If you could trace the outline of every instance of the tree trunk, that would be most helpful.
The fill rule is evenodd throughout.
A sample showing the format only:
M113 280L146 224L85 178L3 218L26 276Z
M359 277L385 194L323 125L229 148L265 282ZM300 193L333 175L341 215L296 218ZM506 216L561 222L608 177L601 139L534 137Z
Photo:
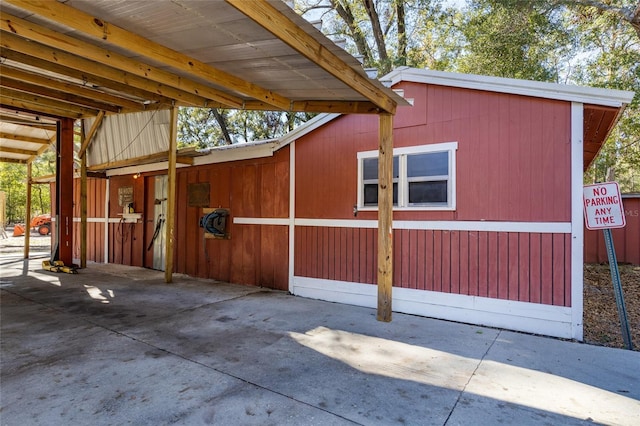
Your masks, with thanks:
M369 66L372 62L372 56L364 34L363 34L361 29L357 24L348 2L344 2L342 3L337 0L331 0L332 6L347 25L358 52L363 58L363 63Z
M370 19L373 31L374 38L378 52L380 64L380 71L384 74L388 73L391 69L388 56L386 49L386 45L378 14L375 8L374 0L364 0L365 9Z
M397 17L398 39L398 49L397 56L399 65L406 66L407 50L407 40L405 18L405 7L404 0L395 0L396 12Z

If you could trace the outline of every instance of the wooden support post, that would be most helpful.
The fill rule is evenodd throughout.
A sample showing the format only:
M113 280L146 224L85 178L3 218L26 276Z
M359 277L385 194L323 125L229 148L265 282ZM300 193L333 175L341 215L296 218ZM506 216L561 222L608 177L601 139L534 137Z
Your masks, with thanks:
M97 131L100 126L105 115L105 111L100 111L94 121L92 126L89 131L85 138L84 131L84 120L82 120L83 126L82 134L83 136L81 146L78 152L78 157L84 158L87 149L89 145L92 141Z
M392 318L392 290L393 268L393 232L392 228L393 214L393 115L388 113L380 113L379 118L379 159L378 178L379 182L378 195L378 269L377 273L378 289L378 297L377 320L386 322L390 322Z
M168 173L167 210L165 226L166 226L165 251L165 283L172 283L173 264L175 216L176 202L176 173L177 151L177 131L178 109L177 105L171 108L170 121L170 136L168 158Z
M57 260L63 261L67 265L73 264L73 190L74 168L74 128L73 130L74 120L69 118L62 118L58 123L57 141L56 148L57 159L56 180L56 218Z
M80 191L81 213L81 225L80 229L81 233L80 244L80 268L86 268L87 254L87 162L86 155L81 155L81 186ZM84 146L84 119L81 122L81 139Z
M24 259L29 259L30 243L31 219L31 204L32 182L31 184L32 176L32 163L30 160L27 164L26 190L26 199L25 222L25 227L24 250Z

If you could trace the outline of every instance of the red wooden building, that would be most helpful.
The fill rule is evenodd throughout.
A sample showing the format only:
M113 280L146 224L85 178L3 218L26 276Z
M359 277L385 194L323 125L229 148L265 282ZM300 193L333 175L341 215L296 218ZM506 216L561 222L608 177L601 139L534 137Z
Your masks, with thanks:
M583 174L634 94L628 92L403 68L384 77L414 105L398 108L394 123L394 213L393 222L394 266L393 311L408 313L582 340L583 240L582 192ZM174 268L176 273L285 290L301 296L371 307L377 302L377 176L378 122L376 116L324 114L280 139L216 149L177 170L177 201ZM104 198L107 208L97 208L89 222L89 259L163 269L155 228L162 225L163 165L147 165L107 171L108 180L93 180L94 205ZM198 220L212 208L229 209L228 239L206 239ZM139 217L122 216L129 203Z
M612 230L612 237L614 244L616 253L616 257L619 263L627 263L635 265L640 265L640 194L637 193L633 194L622 194L622 199L626 224L625 228L617 228ZM585 229L585 263L601 263L608 262L608 257L602 231L588 230Z

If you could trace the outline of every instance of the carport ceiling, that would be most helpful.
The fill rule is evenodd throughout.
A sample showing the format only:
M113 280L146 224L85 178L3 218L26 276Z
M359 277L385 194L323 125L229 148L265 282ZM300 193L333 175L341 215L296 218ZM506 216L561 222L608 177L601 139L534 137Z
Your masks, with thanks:
M144 1L118 0L88 0L46 1L1 0L0 118L3 123L0 147L0 157L24 162L40 150L36 145L15 145L21 141L26 143L35 138L50 138L51 118L80 118L97 116L100 111L110 114L169 108L171 105L244 109L352 113L395 113L396 106L406 104L402 98L376 80L369 79L358 61L332 42L280 0L166 0Z

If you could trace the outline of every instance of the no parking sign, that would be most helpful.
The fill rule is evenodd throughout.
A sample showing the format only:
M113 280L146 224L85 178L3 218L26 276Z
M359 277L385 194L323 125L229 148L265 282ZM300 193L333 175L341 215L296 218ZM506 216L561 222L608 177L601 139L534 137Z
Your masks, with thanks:
M608 256L615 296L624 342L629 350L633 349L631 336L617 262L611 228L620 228L626 225L625 215L617 181L584 186L583 191L584 213L587 228L591 230L602 229Z
M587 228L593 230L624 227L626 223L619 187L617 181L584 186L583 192L584 206L584 214Z

